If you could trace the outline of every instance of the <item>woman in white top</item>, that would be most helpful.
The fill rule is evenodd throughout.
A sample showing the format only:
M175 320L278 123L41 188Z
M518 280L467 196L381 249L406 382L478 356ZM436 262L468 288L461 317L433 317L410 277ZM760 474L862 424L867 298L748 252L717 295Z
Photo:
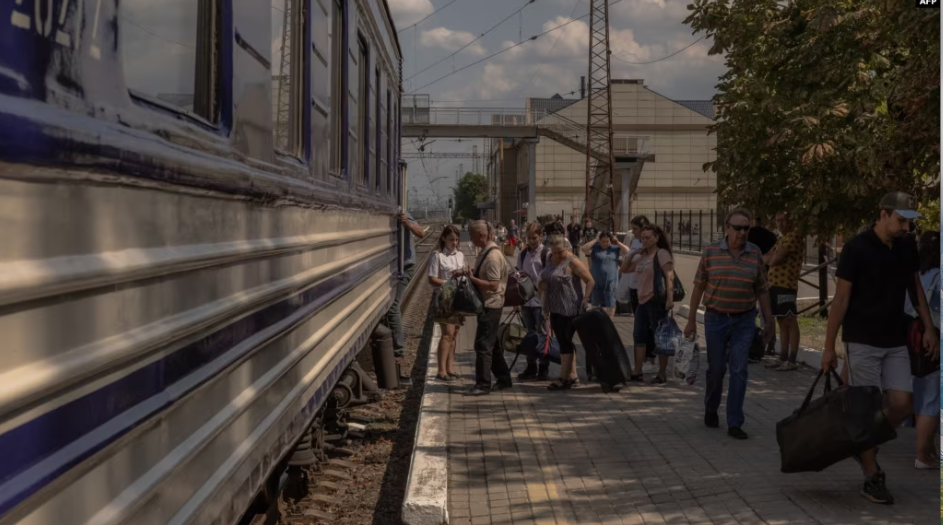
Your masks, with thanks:
M465 267L465 256L459 248L460 231L455 226L446 225L438 241L436 251L429 260L428 281L437 289L433 297L432 307L434 311L438 295L442 285L455 275L461 273ZM435 322L440 323L441 335L437 350L438 362L437 379L450 382L460 376L454 371L454 358L457 339L460 328L464 323L465 316L461 314L455 314L447 318L436 318Z

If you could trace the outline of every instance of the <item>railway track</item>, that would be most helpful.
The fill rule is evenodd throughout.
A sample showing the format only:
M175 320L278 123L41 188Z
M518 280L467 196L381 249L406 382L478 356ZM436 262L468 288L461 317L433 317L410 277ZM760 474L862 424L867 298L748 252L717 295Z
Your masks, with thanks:
M371 405L376 402L389 403L388 397L405 397L393 390L371 390L370 385L360 385L356 374L345 373L306 434L302 437L293 455L285 460L280 476L275 476L266 484L240 525L307 525L340 523L338 512L347 501L361 489L354 481L358 470L364 463L351 460L370 433L368 427L385 416ZM424 224L426 235L416 242L417 267L415 273L403 297L404 329L410 337L411 323L406 322L405 313L412 310L414 300L424 296L415 292L427 281L423 277L442 224Z

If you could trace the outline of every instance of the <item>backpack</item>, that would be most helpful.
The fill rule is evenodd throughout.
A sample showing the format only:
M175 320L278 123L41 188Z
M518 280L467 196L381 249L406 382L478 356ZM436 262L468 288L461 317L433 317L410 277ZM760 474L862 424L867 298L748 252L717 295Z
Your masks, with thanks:
M542 267L546 267L546 262L550 252L549 248L545 246L542 250L540 255ZM518 268L522 268L525 258L527 250L526 249L522 249L519 256L518 264Z

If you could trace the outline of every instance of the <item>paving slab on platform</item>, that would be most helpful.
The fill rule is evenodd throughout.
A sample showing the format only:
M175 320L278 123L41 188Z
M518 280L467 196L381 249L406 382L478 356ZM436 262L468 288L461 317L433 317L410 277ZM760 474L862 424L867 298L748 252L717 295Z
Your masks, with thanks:
M724 429L707 429L703 424L703 383L706 366L704 359L696 386L634 386L606 395L595 384L564 392L547 392L545 383L515 383L515 388L480 398L461 395L474 384L473 317L460 332L457 359L463 381L449 387L448 474L449 523L457 525L506 524L830 524L930 524L939 519L939 471L915 471L913 429L901 429L897 440L882 447L880 460L898 504L884 507L868 503L859 495L862 479L858 466L848 461L816 474L780 474L774 424L798 407L814 378L814 370L806 367L795 372L767 371L762 364L749 365L750 378L745 405L747 442L728 438ZM631 341L632 317L620 317L615 320L624 341ZM516 364L515 375L524 368L523 358Z

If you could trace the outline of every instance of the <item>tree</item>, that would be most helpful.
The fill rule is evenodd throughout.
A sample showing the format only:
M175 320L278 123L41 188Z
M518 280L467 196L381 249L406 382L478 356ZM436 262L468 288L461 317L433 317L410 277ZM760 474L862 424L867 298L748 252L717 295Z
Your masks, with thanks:
M914 9L910 4L880 0L695 0L686 24L714 39L710 54L725 54L728 70L716 88L717 122L710 131L717 134L717 160L703 166L718 173L718 200L727 205L741 205L765 214L787 209L806 231L829 235L844 228L853 229L876 214L876 205L883 193L898 190L912 192L922 204L939 195L940 23L938 12Z
M454 195L454 209L453 214L457 217L473 219L478 217L477 203L484 200L488 194L488 181L484 175L469 172L461 177L453 191Z

